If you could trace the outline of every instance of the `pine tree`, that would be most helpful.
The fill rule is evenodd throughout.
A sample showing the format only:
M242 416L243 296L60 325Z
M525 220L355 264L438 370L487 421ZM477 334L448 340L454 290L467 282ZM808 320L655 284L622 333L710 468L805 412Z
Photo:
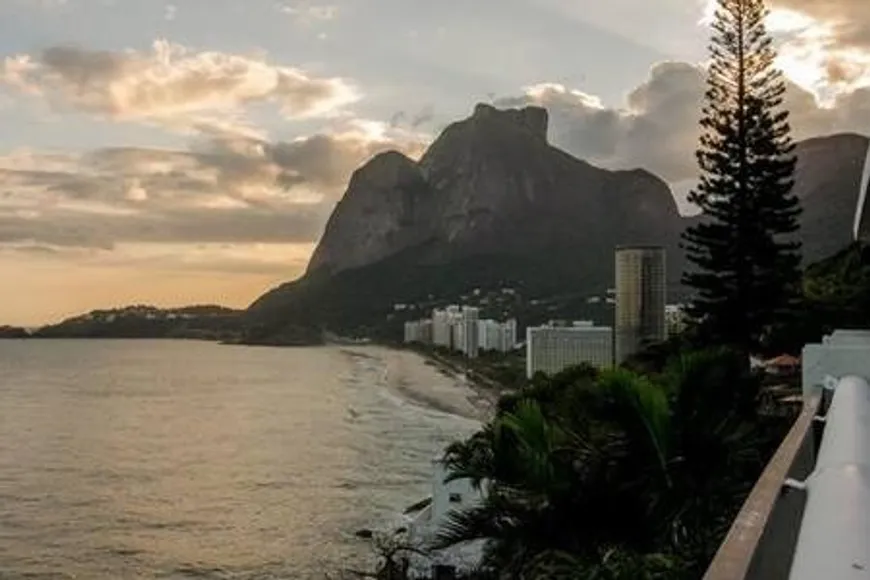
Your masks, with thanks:
M702 133L697 157L701 173L700 183L688 198L703 210L704 217L682 235L688 259L695 267L684 273L684 283L696 292L689 310L705 340L751 350L757 348L772 326L792 312L800 281L800 245L795 239L800 211L798 199L792 192L795 159L786 110L782 106L786 83L774 64L776 53L763 21L767 13L763 0L719 0L714 22L707 85L701 123Z

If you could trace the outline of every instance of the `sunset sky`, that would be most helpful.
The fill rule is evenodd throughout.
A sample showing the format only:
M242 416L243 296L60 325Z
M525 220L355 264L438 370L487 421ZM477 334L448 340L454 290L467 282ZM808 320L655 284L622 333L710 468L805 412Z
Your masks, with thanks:
M242 307L272 285L300 274L351 171L374 153L394 147L415 156L448 123L466 115L479 100L503 105L544 104L551 112L551 141L576 155L608 168L646 167L673 185L678 198L695 176L693 157L710 7L705 0L443 0L174 0L0 0L0 323L35 325L94 308L139 303L166 305L210 302ZM769 23L781 46L780 64L793 84L788 97L797 139L841 131L870 132L870 3L866 0L775 0Z

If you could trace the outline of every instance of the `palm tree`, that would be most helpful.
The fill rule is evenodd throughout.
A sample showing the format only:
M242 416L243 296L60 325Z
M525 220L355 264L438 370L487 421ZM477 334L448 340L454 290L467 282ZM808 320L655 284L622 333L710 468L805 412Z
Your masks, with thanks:
M468 477L479 485L486 481L487 495L483 505L454 514L442 531L436 548L481 538L489 539L484 567L497 570L517 578L541 553L556 551L579 554L618 539L640 546L648 544L651 529L641 524L634 527L634 533L627 533L622 524L627 518L641 523L648 511L648 497L637 492L652 478L667 486L666 462L667 402L664 392L640 377L621 370L602 374L595 389L577 389L575 404L563 408L558 398L547 408L531 398L519 401L513 412L505 412L468 442L451 447L446 457L455 477ZM555 410L572 409L583 416L559 415Z
M678 473L668 504L670 511L660 517L668 523L670 534L681 551L692 555L691 560L704 564L711 557L773 449L772 442L780 439L784 433L769 433L765 422L757 416L761 381L751 373L746 357L737 351L725 348L717 348L680 355L672 359L665 372L672 417L672 438L675 451L671 459L672 471Z
M602 548L590 558L585 558L563 552L544 552L535 559L525 572L525 578L537 580L618 580L622 579L641 580L673 580L680 577L682 573L680 561L673 556L659 553L645 554L637 554L618 548Z
M455 477L469 478L487 491L482 505L452 515L436 542L436 548L477 539L487 540L482 570L506 578L621 578L696 577L709 558L763 464L754 412L758 389L745 360L728 351L719 350L678 357L667 368L658 384L623 368L604 372L593 381L579 375L573 385L564 381L540 382L504 404L495 420L468 441L451 446L445 458ZM664 575L638 575L637 570L656 571L659 562ZM574 570L567 577L557 574L562 568ZM566 562L580 563L582 567L560 566Z
M485 553L484 568L521 570L540 549L559 544L562 540L560 532L565 526L564 518L571 516L560 508L565 507L562 499L570 490L570 462L565 454L570 448L570 436L557 425L546 420L537 402L527 400L521 402L513 413L502 414L489 428L474 438L463 449L455 445L448 453L447 464L455 467L454 476L470 477L476 483L486 482L486 498L482 505L454 514L439 535L435 549L461 542L484 538L490 539ZM470 463L461 465L466 458Z

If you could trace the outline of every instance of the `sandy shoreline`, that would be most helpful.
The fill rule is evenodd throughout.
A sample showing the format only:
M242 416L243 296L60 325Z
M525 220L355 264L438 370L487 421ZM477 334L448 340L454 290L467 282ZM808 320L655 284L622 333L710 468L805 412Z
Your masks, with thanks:
M488 389L479 386L443 368L433 361L416 352L373 345L341 346L342 351L355 356L371 357L381 360L385 365L385 378L388 387L413 402L445 412L484 422L491 418L498 395Z

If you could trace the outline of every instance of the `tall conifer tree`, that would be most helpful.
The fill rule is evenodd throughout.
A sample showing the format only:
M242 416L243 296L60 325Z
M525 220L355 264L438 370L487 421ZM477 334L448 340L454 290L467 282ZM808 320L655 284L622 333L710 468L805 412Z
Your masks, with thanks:
M800 211L799 202L792 192L795 160L787 112L783 107L784 79L774 64L776 53L763 22L767 13L763 0L718 0L712 35L707 85L701 123L702 133L697 157L701 174L700 183L688 198L703 210L704 218L684 233L684 246L692 266L684 275L684 282L696 292L690 310L706 340L752 350L758 347L771 327L791 312L800 284L800 244L795 241Z

